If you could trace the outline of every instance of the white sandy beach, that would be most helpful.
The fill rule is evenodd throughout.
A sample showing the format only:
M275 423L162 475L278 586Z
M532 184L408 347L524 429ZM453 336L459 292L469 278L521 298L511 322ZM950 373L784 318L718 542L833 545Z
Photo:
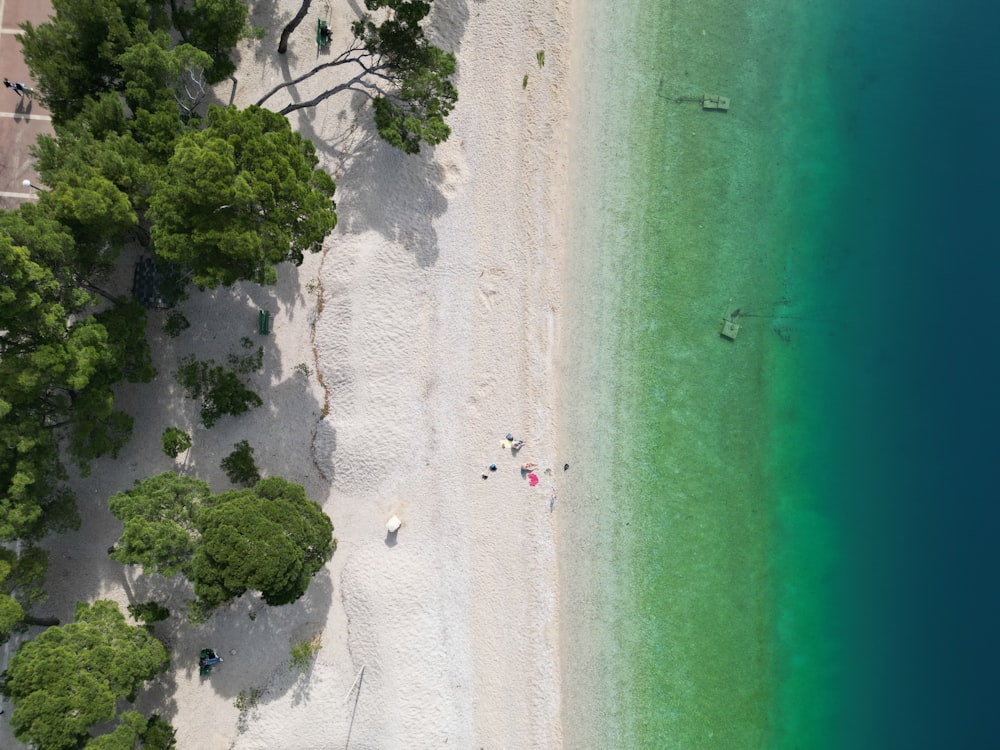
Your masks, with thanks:
M562 747L557 529L564 457L558 452L554 362L562 314L561 265L565 251L571 2L436 0L428 25L433 43L457 53L459 98L448 143L407 157L374 137L370 111L348 94L291 115L292 126L316 144L322 164L336 179L339 224L320 255L310 256L300 268L282 267L275 288L245 284L193 296L180 307L193 326L175 340L162 333L163 313L151 314L150 329L159 375L153 384L122 388L120 405L136 417L135 436L116 461L101 460L89 478L74 480L84 520L82 530L45 541L52 554L48 601L39 611L69 621L76 600L162 601L175 612L191 594L186 587L124 568L106 556L121 528L107 510L107 497L175 464L161 452L160 433L169 424L193 430L195 444L175 465L208 481L217 492L230 487L218 464L238 440L249 439L262 472L300 482L333 520L339 549L300 602L275 609L248 595L196 627L175 616L157 627L172 653L171 667L144 691L136 707L169 718L183 750L238 748L555 748ZM314 36L317 17L327 17L335 33L332 49L344 48L361 3L317 3L293 36L285 58L274 53L280 29L299 6L298 0L256 2L252 24L268 28L263 41L243 44L234 104L248 106L283 79L293 78L329 58L317 54ZM264 369L251 380L266 404L241 418L226 417L210 432L197 428L197 410L176 386L171 363L188 352L223 362L244 335L265 346ZM323 644L313 668L305 674L288 671L289 646L318 636ZM267 101L273 109L309 98L335 80L322 74ZM198 676L197 651L203 645L217 648L226 661L207 680ZM241 716L233 704L240 691L261 690L258 705ZM266 339L256 333L257 308L270 309L274 330ZM524 461L538 462L540 483L531 488L518 469ZM507 431L527 441L518 455L500 446ZM404 523L396 538L386 537L385 521L395 513ZM17 747L4 723L0 746ZM217 90L219 102L229 102L230 83Z

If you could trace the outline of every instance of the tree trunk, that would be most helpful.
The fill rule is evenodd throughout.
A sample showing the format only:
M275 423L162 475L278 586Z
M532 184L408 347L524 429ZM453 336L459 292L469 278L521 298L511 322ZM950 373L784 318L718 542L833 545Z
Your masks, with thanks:
M177 9L176 0L170 0L169 4L171 12L171 23L180 34L183 42L188 43L188 36L186 28L179 28L178 25L174 19L177 14Z
M279 54L285 54L287 50L288 38L305 17L309 10L311 4L311 0L302 0L302 4L299 10L287 25L282 30L277 50Z

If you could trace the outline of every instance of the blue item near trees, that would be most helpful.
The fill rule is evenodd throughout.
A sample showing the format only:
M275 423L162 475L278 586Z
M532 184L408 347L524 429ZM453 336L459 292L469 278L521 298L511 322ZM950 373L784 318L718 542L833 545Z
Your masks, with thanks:
M199 666L201 675L206 675L210 674L213 666L224 660L216 654L215 649L207 648L200 651Z

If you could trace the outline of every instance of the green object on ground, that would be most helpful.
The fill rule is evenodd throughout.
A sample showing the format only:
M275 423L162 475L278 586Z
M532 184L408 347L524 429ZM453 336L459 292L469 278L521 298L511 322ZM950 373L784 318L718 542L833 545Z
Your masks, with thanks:
M265 310L259 310L259 335L268 335L269 331L269 311Z

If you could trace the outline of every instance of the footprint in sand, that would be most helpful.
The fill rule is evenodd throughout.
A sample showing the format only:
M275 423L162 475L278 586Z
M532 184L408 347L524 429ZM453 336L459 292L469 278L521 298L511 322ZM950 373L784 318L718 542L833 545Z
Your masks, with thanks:
M495 267L485 270L479 274L481 280L478 290L480 299L486 311L491 311L493 307L493 297L498 294L498 289L483 277L502 277L506 275L506 270Z
M485 287L481 284L478 290L481 302L485 311L491 311L493 307L493 298L497 293L497 289L490 287Z

